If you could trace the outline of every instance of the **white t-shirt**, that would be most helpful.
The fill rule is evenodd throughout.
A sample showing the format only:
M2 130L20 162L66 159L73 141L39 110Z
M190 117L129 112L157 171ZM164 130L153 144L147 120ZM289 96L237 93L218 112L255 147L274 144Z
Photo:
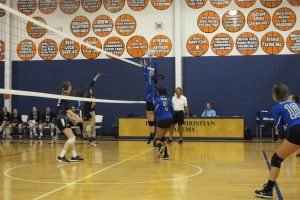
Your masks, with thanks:
M175 96L172 97L172 101L174 109L174 111L184 111L184 107L187 107L188 106L187 102L187 98L186 97L182 95L178 98L176 94Z

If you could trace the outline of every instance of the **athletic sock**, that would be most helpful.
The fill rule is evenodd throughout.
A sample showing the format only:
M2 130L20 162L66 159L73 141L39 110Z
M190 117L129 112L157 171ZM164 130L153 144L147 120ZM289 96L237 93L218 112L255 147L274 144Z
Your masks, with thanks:
M275 181L268 180L267 187L269 190L272 190L275 184Z
M165 147L164 154L165 155L169 154L168 153L167 147Z
M72 154L73 159L74 158L77 157L77 154L75 150L71 152Z
M63 149L60 155L61 158L65 156L66 152L67 151Z

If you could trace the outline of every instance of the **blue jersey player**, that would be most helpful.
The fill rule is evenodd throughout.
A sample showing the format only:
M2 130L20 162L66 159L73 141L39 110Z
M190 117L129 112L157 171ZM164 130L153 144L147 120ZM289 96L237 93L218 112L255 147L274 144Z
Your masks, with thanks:
M273 90L272 95L273 99L277 104L273 106L272 111L276 127L280 124L284 124L287 128L288 134L286 138L279 147L273 155L271 161L271 168L269 173L269 177L268 181L261 190L256 190L255 192L256 196L263 198L273 198L273 190L275 183L280 171L281 164L283 161L285 159L295 152L300 149L300 109L298 104L292 101L288 101L288 87L282 83L278 83L273 86Z
M151 69L147 64L145 60L143 61L141 61L141 68L143 72L146 82L145 91L146 111L147 121L148 119L148 124L150 131L150 133L147 144L149 144L154 140L155 132L154 110L154 106L155 90L155 86L152 77L154 74L154 70Z
M157 92L159 97L155 99L155 113L157 125L157 129L155 142L157 146L159 149L159 157L163 156L164 161L169 159L169 158L165 136L169 130L173 123L173 115L174 111L173 107L172 102L168 97L167 99L167 90L163 87L158 87Z

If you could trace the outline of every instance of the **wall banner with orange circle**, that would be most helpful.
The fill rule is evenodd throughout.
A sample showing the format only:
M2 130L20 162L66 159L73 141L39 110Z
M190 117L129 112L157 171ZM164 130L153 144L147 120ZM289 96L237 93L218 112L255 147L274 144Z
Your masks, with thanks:
M22 60L27 61L31 60L36 54L36 46L33 41L27 39L20 41L17 47L17 53L18 57Z
M261 46L264 52L270 55L275 55L279 53L283 50L285 44L283 36L279 33L272 31L265 34L264 35L261 40Z
M45 39L41 41L38 47L38 53L40 57L44 60L51 60L55 58L58 52L58 46L56 42L52 39Z
M216 31L219 28L220 24L220 18L216 12L209 10L202 12L199 16L197 21L199 29L203 32L207 33L211 33Z
M193 56L201 56L205 54L208 51L209 47L209 42L207 38L204 35L200 34L192 34L188 39L186 43L186 48L189 53Z
M269 26L271 22L271 17L269 13L266 10L259 8L252 10L248 15L247 19L248 25L252 30L257 31L257 32L266 30Z
M123 36L128 36L132 34L136 29L136 25L137 27L136 21L134 17L128 14L123 14L116 19L115 24L115 28L118 33Z
M50 14L54 12L55 12L55 11L57 8L58 4L58 0L39 0L38 6L40 11L44 14Z
M239 7L244 8L249 8L253 6L256 2L256 0L235 0L235 2Z
M105 15L101 15L97 17L93 20L92 28L94 32L94 33L100 37L105 37L109 35L112 32L113 28L113 22L111 18L109 16Z
M142 36L137 35L130 38L127 43L126 48L129 55L135 58L139 58L144 56L147 52L148 50L148 43L146 39Z
M223 8L228 6L231 2L231 0L210 0L211 3L214 7L219 8Z
M300 0L288 0L289 3L293 6L300 6Z
M85 37L89 32L91 28L91 26L90 22L88 18L84 16L77 16L72 20L70 25L70 29L73 35L77 37Z
M191 8L196 9L202 8L207 2L207 0L185 0L186 4Z
M118 56L122 56L125 50L125 45L122 39L118 37L111 37L107 39L104 44L103 47L104 50Z
M4 59L5 57L5 43L4 42L0 40L0 61Z
M37 7L37 3L36 0L18 0L18 5L17 3L18 11L26 15L30 15L34 13Z
M3 17L5 15L5 11L2 9L0 9L0 17ZM0 0L0 3L5 4L6 1L4 0Z
M150 43L150 49L154 50L155 54L153 54L157 57L164 57L168 55L171 51L172 49L172 42L170 38L164 35L158 35L153 38L152 39Z
M230 54L231 51L233 50L234 44L232 37L226 33L219 33L212 38L211 43L211 48L212 50L216 55L223 56Z
M97 51L93 49L86 47L88 46L82 45L81 46L81 51L84 57L88 58L89 59L94 59L98 57L101 53L100 51ZM84 42L91 45L96 47L100 49L102 49L102 45L99 39L98 39L94 37L89 37L85 39Z
M266 7L269 8L274 8L279 6L282 2L282 0L260 0L261 4Z
M102 2L102 0L81 0L81 3L82 7L86 12L93 13L97 11L101 8Z
M286 31L291 29L296 23L296 17L297 19L295 12L291 9L286 7L278 9L274 12L272 20L275 27L280 30L282 31Z
M60 53L60 54L63 58L68 59L74 59L78 55L80 51L80 47L79 43L74 41L67 38L60 43L59 49Z
M36 39L39 38L43 37L46 33L48 31L44 28L29 21L27 24L26 29L29 36ZM43 18L39 17L33 17L33 19L37 20L42 23L47 24L45 20Z
M59 0L59 6L62 12L66 14L73 14L79 9L80 5L80 0Z
M222 20L223 27L228 31L231 32L237 32L241 30L244 27L245 23L245 17L241 11L237 10L230 10L226 12L223 17Z
M287 44L288 49L293 53L298 54L300 54L300 30L295 30L297 31L293 31L288 37L286 42Z
M118 12L122 10L125 4L125 0L104 0L103 4L104 4L105 9L112 13L114 13Z
M149 0L127 0L127 3L130 9L132 9L134 11L139 11L144 10L147 6L149 2Z
M173 1L174 0L151 0L151 3L154 8L158 10L166 10L172 5Z
M251 55L255 53L258 50L259 46L259 41L258 37L254 34L249 32L246 32L239 35L236 40L236 48L240 54L245 55Z

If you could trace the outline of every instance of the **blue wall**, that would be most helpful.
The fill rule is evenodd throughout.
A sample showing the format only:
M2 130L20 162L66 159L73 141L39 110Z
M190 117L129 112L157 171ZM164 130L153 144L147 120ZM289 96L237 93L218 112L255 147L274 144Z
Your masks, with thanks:
M274 83L279 82L284 82L289 86L290 92L300 95L300 55L281 55L279 56L234 56L218 57L187 57L183 59L184 72L184 93L189 99L189 104L191 113L201 114L204 108L206 102L211 102L219 115L224 116L243 116L246 120L246 124L254 130L255 126L255 119L256 111L264 109L270 110L272 106L271 90Z
M96 98L106 99L127 100L144 100L144 91L145 81L141 69L132 65L121 62L115 59L101 59L97 60L74 60L50 61L13 62L13 89L59 94L62 80L70 80L73 84L74 89L83 87L90 83L91 80L98 71L104 75L96 83L93 91ZM97 104L97 113L104 115L103 128L104 133L111 133L111 126L115 121L115 117L126 116L129 114L145 115L145 104ZM13 105L19 108L22 113L29 113L33 105L36 105L40 110L45 108L49 104L54 110L57 100L46 99L42 98L20 97L13 96ZM158 62L159 73L165 74L167 78L159 84L165 86L169 90L174 90L174 58L164 58L162 59L154 59L153 62Z

